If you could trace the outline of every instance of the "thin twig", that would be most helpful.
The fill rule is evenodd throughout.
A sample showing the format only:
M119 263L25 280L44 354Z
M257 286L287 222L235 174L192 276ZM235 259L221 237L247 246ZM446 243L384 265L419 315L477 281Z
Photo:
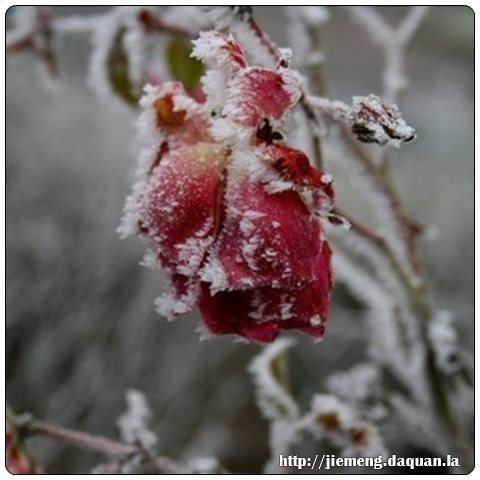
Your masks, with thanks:
M155 467L159 470L166 473L193 473L191 469L174 461L167 457L154 455L134 445L129 445L104 437L62 427L38 420L28 413L20 416L13 416L13 422L20 435L25 438L36 435L40 435L48 437L66 444L74 446L82 449L91 450L102 453L110 457L127 458L138 454L144 463Z

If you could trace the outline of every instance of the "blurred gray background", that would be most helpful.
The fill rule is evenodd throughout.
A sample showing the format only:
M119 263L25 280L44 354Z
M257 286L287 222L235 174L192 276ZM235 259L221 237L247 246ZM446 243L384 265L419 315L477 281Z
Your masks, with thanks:
M267 423L258 415L246 366L261 346L234 343L230 337L220 337L200 343L195 329L200 319L193 314L169 323L153 311L153 300L160 290L161 276L138 265L145 248L135 237L121 242L115 233L136 162L135 113L102 104L85 82L90 45L85 37L68 38L60 46L61 90L51 94L28 55L7 59L6 79L7 296L6 365L7 399L17 412L27 410L48 421L113 437L117 436L115 421L125 408L124 392L131 387L145 392L154 412L153 429L159 434L159 452L175 457L216 456L233 472L259 471L267 456ZM438 306L453 311L459 328L461 344L467 349L473 349L474 157L474 84L473 11L466 7L437 7L432 11L412 47L407 64L411 85L400 106L406 120L418 130L418 140L394 153L394 178L409 213L422 224L437 229L437 240L421 243L430 287ZM315 346L309 338L297 334L299 345L291 354L292 388L304 407L313 393L322 389L322 380L329 372L349 366L364 357L365 327L359 319L359 306L348 299L338 286L325 341ZM381 53L340 7L331 7L332 18L323 34L326 57L325 70L330 96L350 103L352 96L381 92ZM85 473L102 458L74 450L44 439L35 439L30 446L49 473ZM258 7L258 20L281 46L286 46L285 21L280 7ZM335 177L340 200L348 198L348 179ZM60 14L95 12L95 8L63 7L56 10ZM390 7L381 10L395 22L406 10Z

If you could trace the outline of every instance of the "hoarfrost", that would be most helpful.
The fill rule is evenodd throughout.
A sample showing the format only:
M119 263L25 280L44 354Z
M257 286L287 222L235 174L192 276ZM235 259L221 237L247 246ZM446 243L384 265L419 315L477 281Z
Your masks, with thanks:
M374 143L384 146L389 145L399 148L401 144L413 141L416 137L415 130L406 123L396 105L373 94L366 96L355 96L351 107L341 101L332 101L322 97L314 96L309 96L308 101L311 106L326 113L335 120L345 122L360 141L366 143Z
M208 248L214 241L214 237L210 235L205 237L203 231L209 232L212 227L212 222L207 222L207 230L201 229L203 230L196 233L196 238L188 238L185 243L175 245L175 247L178 251L179 254L178 259L179 265L177 271L181 274L190 277L197 273L205 257L205 254Z
M207 12L198 6L188 5L190 6L170 6L165 12L162 19L170 26L186 31L192 34L195 34L201 30L209 27L211 20Z
M356 408L366 416L374 420L379 420L384 418L387 413L383 400L380 382L380 372L377 366L373 364L359 364L346 371L334 373L328 377L326 384L328 390Z
M220 291L227 290L231 287L230 286L227 275L219 258L217 252L214 250L209 253L207 262L202 267L199 274L202 281L209 283L210 292L213 296Z
M322 27L330 18L330 14L327 8L319 6L287 6L285 9L289 22L288 27L288 35L289 43L295 54L293 57L293 66L299 68L316 66L324 61L324 56L322 52L318 50L318 45L316 45L313 37L317 34Z
M252 375L256 390L259 407L264 417L271 419L285 418L286 419L294 419L299 417L299 410L298 406L291 395L281 383L279 378L275 374L273 370L273 364L281 360L282 356L296 343L290 338L280 338L268 346L258 355L254 359L250 365L249 370Z
M450 311L437 311L430 324L429 333L430 338L435 354L435 358L438 368L448 375L457 372L461 366L459 355L457 332L454 327L453 317Z
M92 38L93 50L90 61L88 81L102 100L115 98L110 82L108 68L109 59L112 49L116 47L123 48L125 52L129 77L133 88L140 90L142 84L146 74L144 70L146 42L143 31L138 19L138 13L146 7L117 7L104 17L103 21L94 26Z
M414 129L406 124L401 115L397 106L391 103L386 102L379 97L371 94L367 97L362 97L358 96L353 98L353 104L348 119L353 132L359 140L368 143L376 143L380 145L392 145L398 148L402 142L409 142L415 139L416 135Z
M196 296L192 299L193 295L185 297L177 298L175 294L171 292L168 292L161 295L155 299L154 304L156 312L170 321L174 320L177 315L188 313L192 308L196 300Z
M254 32L247 22L241 21L232 21L230 29L231 31L243 46L247 54L250 61L255 64L268 68L275 68L276 60L272 55L271 51L268 48L259 38Z
M151 417L151 412L144 394L136 390L129 390L126 395L127 403L127 411L119 419L117 423L121 437L125 442L131 445L140 445L143 450L152 451L155 447L157 443L157 437L148 427L148 423Z
M333 395L325 394L318 394L313 397L310 412L305 415L299 423L305 429L320 439L326 439L333 445L340 449L342 456L357 456L372 457L380 455L385 456L387 451L379 432L373 424L361 418L353 408Z

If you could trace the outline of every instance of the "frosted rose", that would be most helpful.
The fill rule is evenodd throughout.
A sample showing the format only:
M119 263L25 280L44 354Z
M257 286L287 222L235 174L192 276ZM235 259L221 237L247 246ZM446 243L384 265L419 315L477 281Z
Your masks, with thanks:
M320 215L331 208L333 192L329 176L312 167L306 155L283 142L281 130L285 116L299 98L298 77L283 65L274 70L248 66L243 50L233 39L216 32L205 32L196 43L195 54L206 62L208 69L202 83L207 100L200 104L186 94L180 84L172 82L148 88L142 102L145 111L143 119L153 145L142 154L142 177L127 205L126 224L149 242L156 264L168 272L171 282L170 292L156 300L159 312L169 317L189 311L198 306L207 327L213 334L234 333L253 340L270 342L284 329L298 329L316 337L323 337L329 308L332 277L329 247L323 235Z

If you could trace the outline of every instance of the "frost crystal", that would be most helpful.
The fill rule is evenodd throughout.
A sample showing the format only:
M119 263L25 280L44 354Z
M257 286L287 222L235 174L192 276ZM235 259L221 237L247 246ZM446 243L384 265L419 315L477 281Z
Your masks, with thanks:
M453 318L450 312L446 311L438 311L434 317L430 325L430 337L435 353L437 366L446 374L451 374L457 372L461 366L458 349L457 338L457 333L453 325Z
M327 380L327 389L345 401L354 406L368 417L376 420L384 417L386 413L386 409L382 404L382 394L380 384L380 373L377 367L372 364L360 364L345 372L340 372L332 374Z
M299 413L298 406L286 389L284 384L285 378L282 378L285 374L281 368L282 363L282 358L288 350L294 345L294 340L287 338L282 338L271 344L259 355L254 359L249 368L254 380L257 391L257 397L261 411L265 417L270 419L283 418L294 419L298 417Z
M134 390L129 390L126 395L127 401L127 411L118 419L118 425L122 439L127 443L133 445L140 445L145 451L151 451L156 446L157 440L156 435L148 429L148 425L151 415L145 396L141 392Z
M386 449L377 428L371 423L363 419L347 404L332 395L318 394L313 398L310 412L301 419L302 428L309 431L319 438L324 438L340 449L342 456L362 456L371 457L381 455L386 455Z

